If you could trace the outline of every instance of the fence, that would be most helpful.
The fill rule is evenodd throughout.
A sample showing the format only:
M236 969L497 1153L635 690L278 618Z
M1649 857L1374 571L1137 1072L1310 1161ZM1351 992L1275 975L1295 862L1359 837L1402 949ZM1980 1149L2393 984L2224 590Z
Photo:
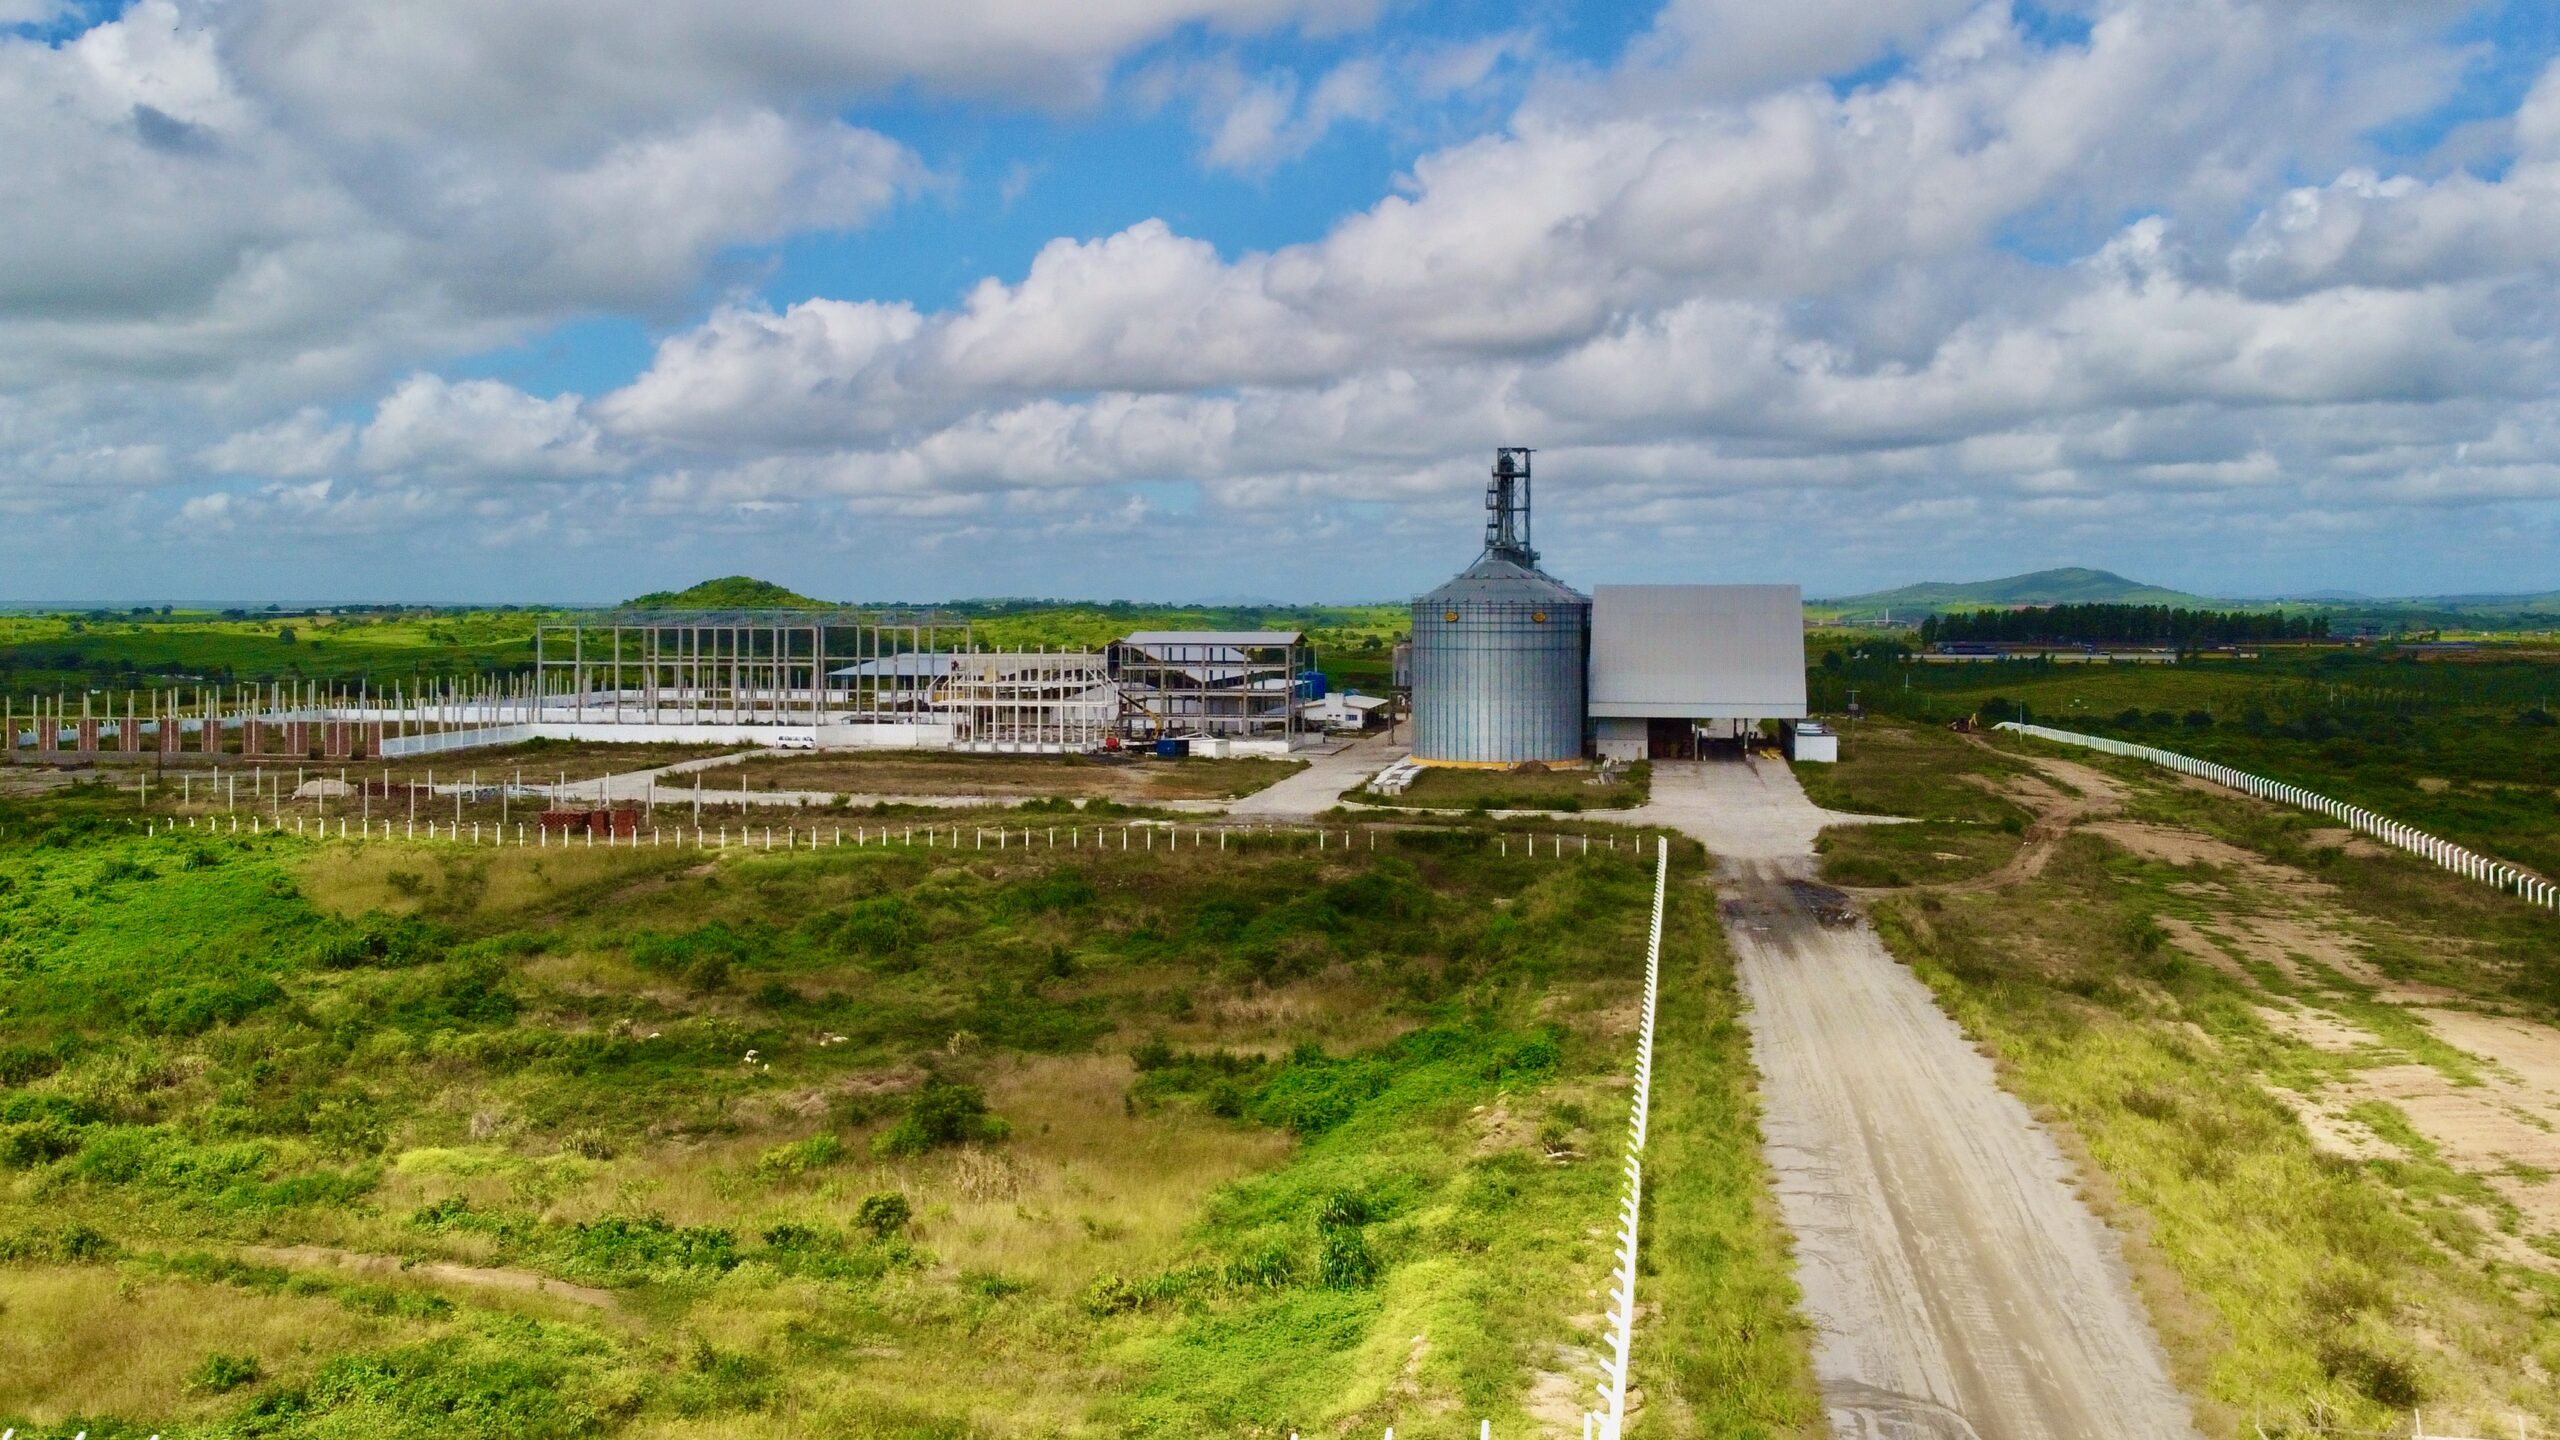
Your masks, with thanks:
M2290 784L2153 747L2017 722L2001 722L1996 728L2054 742L2142 760L2266 799L2331 816L2357 832L2424 858L2448 870L2546 908L2560 909L2560 887L2540 876L2363 809Z
M1646 960L1643 997L1624 1167L1625 1189L1621 1204L1617 1265L1608 1314L1610 1355L1603 1360L1604 1379L1598 1387L1603 1409L1585 1413L1584 1440L1620 1440L1623 1428L1634 1314L1642 1185L1642 1153L1646 1138L1668 861L1667 839L1656 837L1657 867Z
M968 826L946 823L812 824L654 826L639 810L539 811L531 821L373 819L363 816L284 816L253 811L144 819L146 837L179 833L281 835L320 839L437 841L477 846L595 846L600 840L606 847L788 850L897 845L1003 851L1048 848L1157 851L1245 848L1255 844L1295 845L1320 851L1377 850L1381 831L1391 838L1443 836L1451 832L1421 827L1308 828L1292 826L1191 826L1163 823ZM1483 837L1499 855L1558 859L1621 852L1621 836L1506 834ZM1629 836L1625 849L1640 849L1640 842Z
M537 725L515 724L442 731L385 739L381 745L381 758L390 759L522 743L537 738Z

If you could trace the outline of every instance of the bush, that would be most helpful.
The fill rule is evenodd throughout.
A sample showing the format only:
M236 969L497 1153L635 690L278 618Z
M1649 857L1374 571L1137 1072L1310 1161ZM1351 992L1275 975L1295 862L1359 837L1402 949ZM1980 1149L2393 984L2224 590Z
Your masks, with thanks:
M868 1195L860 1204L856 1213L856 1223L876 1238L884 1239L905 1229L912 1217L912 1207L903 1193L891 1191Z
M446 938L440 930L414 917L393 917L371 911L355 921L337 923L323 930L307 947L307 960L316 968L338 970L366 967L396 968L428 963L442 958ZM389 878L395 889L414 896L424 886L417 876L394 871ZM412 884L402 886L404 878Z
M753 957L749 940L722 922L715 921L678 935L644 934L631 945L632 962L641 969L676 975L696 992L707 993L726 987L733 968L744 965Z
M0 1167L29 1168L72 1154L80 1148L80 1140L72 1129L53 1116L0 1128Z
M1138 1287L1115 1272L1098 1277L1088 1285L1082 1296L1082 1306L1092 1316L1103 1317L1134 1311L1144 1302Z
M858 901L835 916L822 919L816 927L822 940L876 960L904 956L926 939L926 925L914 906L900 896L884 896Z
M249 973L153 993L142 1005L138 1018L143 1029L173 1035L194 1035L220 1024L236 1022L284 998L284 991L274 980L263 974Z
M756 1174L766 1178L793 1178L840 1163L846 1158L845 1148L835 1135L824 1133L769 1149L760 1156L755 1166Z
M911 1098L905 1115L875 1141L875 1152L883 1156L912 1156L950 1145L1003 1140L1011 1133L1009 1124L989 1112L982 1092L974 1086L931 1078Z
M1363 1232L1358 1227L1323 1231L1320 1248L1319 1277L1324 1286L1335 1289L1363 1289L1375 1281L1377 1269L1375 1259L1366 1244Z
M1362 1289L1374 1281L1378 1267L1365 1241L1364 1227L1373 1216L1367 1201L1358 1195L1337 1191L1320 1202L1317 1219L1320 1238L1319 1277L1325 1287L1337 1289Z
M1284 1244L1272 1242L1251 1250L1229 1262L1224 1271L1225 1284L1236 1289L1280 1289L1296 1281L1297 1261Z
M214 1393L226 1393L263 1378L263 1371L258 1361L252 1356L217 1353L208 1356L187 1378L187 1388Z

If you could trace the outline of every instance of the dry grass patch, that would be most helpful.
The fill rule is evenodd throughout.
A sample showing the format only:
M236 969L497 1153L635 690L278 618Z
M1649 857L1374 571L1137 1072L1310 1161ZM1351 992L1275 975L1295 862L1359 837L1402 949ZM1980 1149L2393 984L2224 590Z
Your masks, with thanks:
M328 1297L260 1294L217 1284L136 1276L105 1265L0 1267L0 1412L50 1424L77 1414L151 1414L177 1420L205 1418L236 1406L239 1396L188 1381L213 1354L252 1357L264 1376L288 1381L306 1374L325 1357L376 1344L394 1327L351 1313Z

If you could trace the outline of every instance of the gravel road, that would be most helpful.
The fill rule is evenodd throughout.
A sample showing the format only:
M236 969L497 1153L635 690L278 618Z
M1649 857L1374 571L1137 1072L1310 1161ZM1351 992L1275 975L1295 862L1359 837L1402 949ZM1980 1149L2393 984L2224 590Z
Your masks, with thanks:
M1763 1086L1765 1139L1783 1217L1794 1236L1807 1313L1817 1328L1815 1366L1834 1434L1864 1440L2191 1437L2197 1432L2131 1284L2118 1242L2074 1194L2071 1166L1909 970L1894 960L1848 899L1811 881L1810 837L1834 818L1812 806L1783 764L1658 764L1649 819L1680 825L1724 858L1719 884Z

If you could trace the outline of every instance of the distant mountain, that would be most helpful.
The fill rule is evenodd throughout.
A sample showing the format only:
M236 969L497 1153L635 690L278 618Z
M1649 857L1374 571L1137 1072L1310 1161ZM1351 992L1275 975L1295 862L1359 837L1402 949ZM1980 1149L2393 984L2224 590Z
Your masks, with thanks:
M629 608L710 609L792 609L829 608L827 602L816 600L773 583L738 574L705 581L680 591L651 592L626 602Z
M1978 582L1926 582L1860 595L1807 602L1807 611L1817 616L1841 619L1874 619L1889 611L1913 615L1960 610L2071 603L2101 603L2163 605L2187 608L2224 608L2224 602L2140 582L2106 571L2070 566Z

